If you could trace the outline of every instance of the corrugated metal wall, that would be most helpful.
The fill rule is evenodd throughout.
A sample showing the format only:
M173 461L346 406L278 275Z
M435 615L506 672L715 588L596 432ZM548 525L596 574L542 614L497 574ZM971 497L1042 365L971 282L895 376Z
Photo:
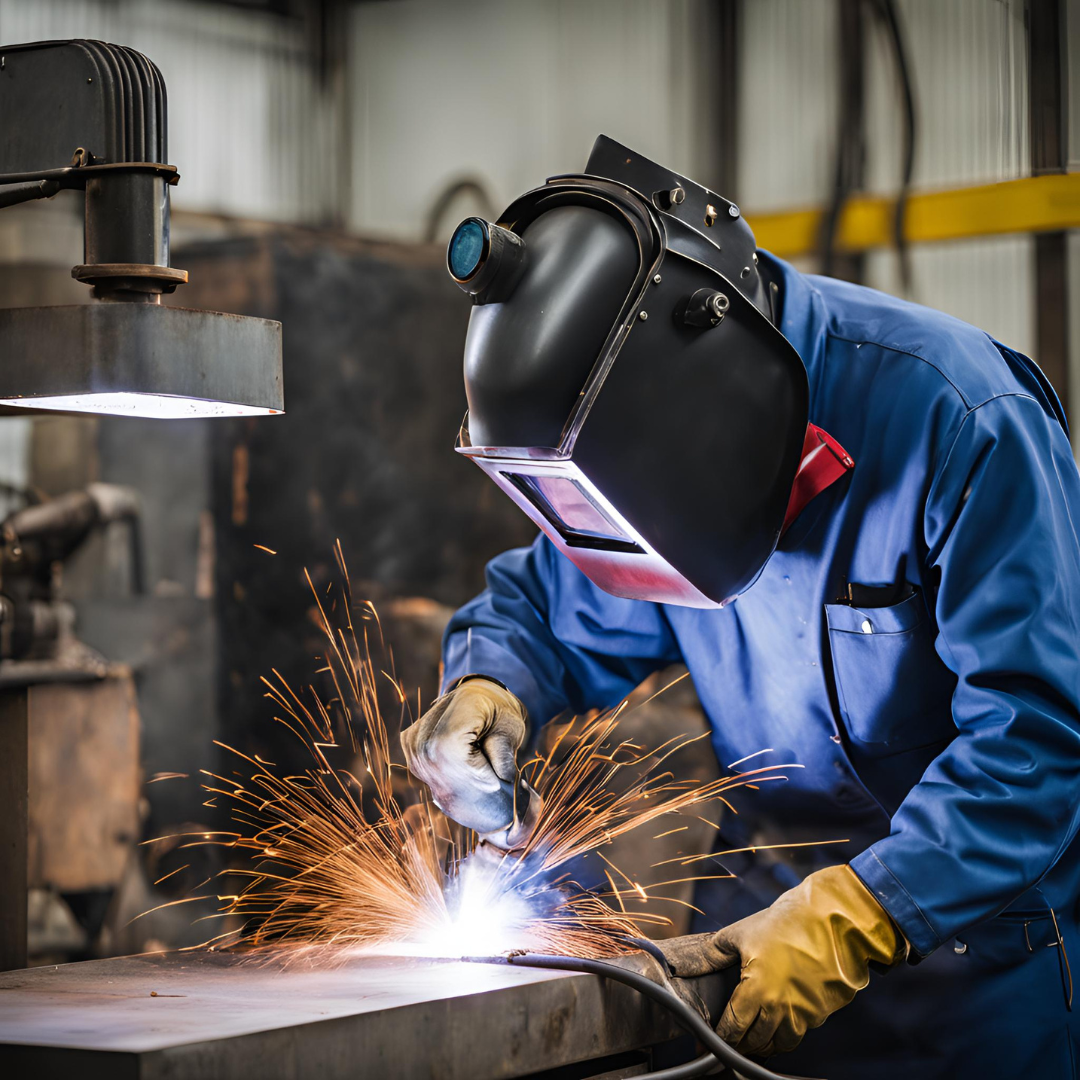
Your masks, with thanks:
M1069 58L1070 76L1068 88L1069 162L1070 171L1080 169L1080 78L1076 77L1075 66L1080 60L1080 0L1066 0L1067 44L1067 54Z
M916 89L919 118L913 185L918 188L951 186L1015 178L1028 172L1026 49L1023 0L898 0ZM836 0L753 0L743 5L739 164L739 196L750 220L757 211L826 203L831 189L838 108L837 43L839 29ZM911 298L980 325L1020 350L1034 352L1033 239L1020 236L921 246L913 250ZM901 174L902 126L896 67L880 27L868 18L869 45L866 62L867 190L887 194L897 190ZM887 291L901 291L896 255L889 251L871 252L866 261L867 283Z
M836 0L754 0L741 6L737 195L747 212L779 210L825 202L832 187L838 91Z
M321 83L302 21L191 0L0 0L0 43L71 37L96 37L132 46L154 59L167 80L170 111L170 156L184 174L174 196L175 209L308 224L343 224L358 232L421 240L432 203L456 179L476 175L498 207L555 171L580 169L597 132L604 131L694 175L711 170L715 157L714 103L704 98L700 80L709 81L710 34L716 20L710 0L468 0L418 0L357 4L352 9L344 47L350 69L345 94ZM464 200L450 215L475 209Z
M353 99L356 103L351 222L360 231L414 240L423 236L427 215L442 192L461 178L476 178L497 210L553 173L581 170L596 134L603 132L693 176L711 168L716 126L712 103L701 93L698 80L707 76L711 15L708 0L537 0L527 3L486 0L450 4L440 0L400 0L358 5L353 12L352 55ZM463 196L440 222L443 236L478 204Z
M916 88L919 123L913 183L918 188L940 188L1015 178L1029 173L1026 42L1023 0L898 0L897 6L905 35ZM867 63L868 191L890 193L896 189L901 173L901 119L895 66L882 32L871 32Z
M97 38L131 46L149 56L163 72L169 95L170 158L181 167L182 179L174 194L175 208L258 219L319 224L337 221L343 200L340 104L320 86L301 21L187 0L0 0L0 43L80 37Z
M898 3L914 75L919 121L913 183L916 188L937 188L1012 179L1029 173L1026 37L1023 0L902 0ZM980 326L1012 346L1032 355L1036 352L1034 305L1034 242L1028 235L919 246L913 252L911 297ZM901 172L901 122L895 66L880 32L872 35L868 75L868 190L886 194L896 190ZM888 252L874 252L867 260L867 284L893 292L900 291L896 256Z

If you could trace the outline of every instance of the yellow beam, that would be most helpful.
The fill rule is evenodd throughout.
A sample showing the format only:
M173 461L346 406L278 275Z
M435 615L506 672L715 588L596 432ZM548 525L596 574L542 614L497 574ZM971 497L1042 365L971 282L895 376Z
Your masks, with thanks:
M966 188L911 194L907 204L905 236L909 242L919 243L1012 233L1032 233L1080 228L1080 173L1038 176ZM817 250L823 210L815 208L783 212L746 215L760 247L786 258L811 254ZM854 252L891 245L894 201L889 198L863 196L852 198L846 205L837 230L836 250Z

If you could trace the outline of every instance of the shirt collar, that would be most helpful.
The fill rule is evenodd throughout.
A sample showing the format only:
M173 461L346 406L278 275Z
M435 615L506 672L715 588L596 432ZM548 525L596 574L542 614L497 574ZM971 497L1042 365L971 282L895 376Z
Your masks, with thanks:
M816 404L826 345L826 314L823 299L807 278L787 262L761 251L758 259L764 262L769 276L780 288L781 315L779 329L797 351L807 371L809 394L809 422L804 442L802 456L791 494L783 528L787 529L811 500L854 468L854 461L834 437L812 422L819 413Z

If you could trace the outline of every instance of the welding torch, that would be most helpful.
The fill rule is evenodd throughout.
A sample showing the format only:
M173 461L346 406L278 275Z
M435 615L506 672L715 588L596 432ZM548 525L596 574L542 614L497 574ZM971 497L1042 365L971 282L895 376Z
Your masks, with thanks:
M528 844L540 815L543 804L541 796L519 775L515 781L501 781L502 793L506 802L508 825L479 836L479 842L474 854L482 859L490 859L501 862L507 855L521 854Z

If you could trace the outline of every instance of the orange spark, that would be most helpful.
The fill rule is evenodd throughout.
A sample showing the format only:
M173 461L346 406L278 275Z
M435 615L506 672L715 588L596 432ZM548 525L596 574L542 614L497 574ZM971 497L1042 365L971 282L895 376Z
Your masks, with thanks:
M289 945L332 951L359 948L423 947L451 935L461 922L465 896L479 897L481 918L474 920L484 943L499 910L512 925L509 939L543 951L587 957L609 956L630 950L647 927L671 923L658 911L629 911L627 902L682 901L650 892L609 861L602 851L617 838L668 815L720 801L734 789L785 779L785 764L735 773L707 782L677 779L665 764L672 755L703 736L671 738L651 751L619 736L618 725L627 703L610 712L575 719L560 729L549 751L528 761L520 772L542 801L535 825L522 850L488 862L477 893L476 837L440 814L427 793L394 759L397 729L410 721L410 698L397 678L375 606L365 600L357 618L340 543L334 547L340 578L332 604L307 576L314 604L311 614L325 640L319 664L328 692L310 686L295 691L276 670L261 682L279 721L303 744L311 765L297 772L219 742L243 767L234 781L202 769L208 805L221 798L230 805L238 831L196 833L191 844L219 845L246 853L249 862L221 872L234 883L199 900L217 900L216 917L237 917L240 928L216 936L212 947ZM611 892L604 894L574 882L582 860L595 855L614 872L602 871ZM374 626L383 662L374 662L367 627ZM681 866L698 860L679 856Z

